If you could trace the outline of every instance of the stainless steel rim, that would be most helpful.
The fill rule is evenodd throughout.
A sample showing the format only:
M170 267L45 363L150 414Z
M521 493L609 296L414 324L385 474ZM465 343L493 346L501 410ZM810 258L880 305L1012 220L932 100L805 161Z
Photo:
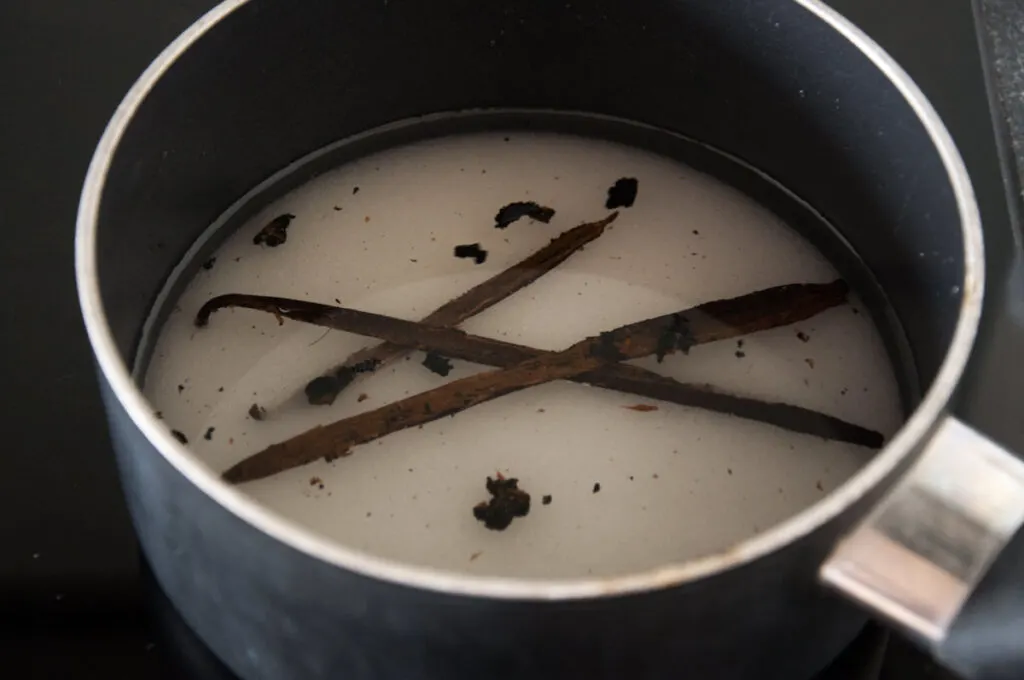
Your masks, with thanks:
M387 560L325 540L303 526L281 517L220 480L219 476L174 439L155 417L119 355L104 312L97 273L96 238L99 205L111 159L122 136L143 99L173 62L210 28L249 0L226 0L196 22L161 53L129 91L106 128L90 164L79 207L76 231L76 281L87 332L101 371L117 399L141 431L176 470L228 511L282 543L329 564L373 577L437 591L481 597L545 600L602 597L652 590L689 582L754 560L803 537L848 508L892 472L930 432L943 413L969 359L981 313L984 284L983 240L979 213L966 168L946 128L919 88L889 55L851 23L818 0L793 0L836 30L859 49L896 86L923 123L940 154L956 196L964 244L965 273L960 314L952 343L935 380L917 409L884 450L829 496L773 528L718 554L620 577L567 580L532 580L464 575Z

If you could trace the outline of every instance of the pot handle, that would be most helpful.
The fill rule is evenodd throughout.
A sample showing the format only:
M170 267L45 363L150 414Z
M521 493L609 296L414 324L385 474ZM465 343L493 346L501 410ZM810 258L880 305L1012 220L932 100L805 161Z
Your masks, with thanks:
M1024 659L1024 557L1024 462L969 426L951 416L939 424L919 460L859 525L839 542L820 570L820 580L928 646L939 660L971 679L1021 678Z

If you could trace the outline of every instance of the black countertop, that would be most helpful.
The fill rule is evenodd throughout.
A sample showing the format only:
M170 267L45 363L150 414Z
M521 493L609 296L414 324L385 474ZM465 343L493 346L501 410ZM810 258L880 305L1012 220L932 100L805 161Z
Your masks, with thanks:
M1007 179L1015 184L1012 189L1019 203L1021 197L1021 180L1024 176L1024 4L1016 0L979 0L978 5L981 33L987 48L990 78L996 87L994 93L996 117L1001 132L1009 143L1007 149L1014 156L1006 159L1016 176Z
M7 668L30 668L32 678L79 677L86 667L106 677L206 677L181 669L170 647L193 644L186 639L171 640L153 626L154 594L140 560L120 492L74 288L72 260L74 219L79 191L92 150L116 104L149 61L186 26L214 3L210 0L2 0L0 10L0 222L9 239L0 251L0 289L7 296L0 308L0 362L6 399L0 425L6 466L0 480L0 648ZM918 81L949 126L971 172L984 215L991 279L1007 278L1016 237L1009 224L970 4L962 0L831 0L833 4L880 42ZM1024 39L1023 6L1015 0L982 0L1000 31L990 33L1006 90L1003 121L1024 141L1024 64L1006 46ZM938 671L902 642L893 642L883 679L939 678ZM961 409L970 420L1002 422L989 400L968 398ZM1024 444L1009 430L999 438Z

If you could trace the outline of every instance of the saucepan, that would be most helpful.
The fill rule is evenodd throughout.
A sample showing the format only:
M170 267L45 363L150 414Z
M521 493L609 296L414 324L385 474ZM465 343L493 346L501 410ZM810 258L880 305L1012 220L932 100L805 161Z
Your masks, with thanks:
M971 596L1024 521L1024 465L948 411L975 343L983 299L983 235L969 177L944 125L908 75L856 27L816 0L596 0L592 2L473 2L228 0L200 19L160 55L125 97L98 146L85 183L77 226L77 282L128 505L145 554L162 586L190 626L239 675L248 678L810 678L850 642L872 614L941 652ZM535 496L531 514L490 532L461 504L433 544L385 515L415 516L407 496L483 495L484 477L414 477L436 454L412 431L405 449L322 462L289 509L316 496L332 514L314 527L246 485L222 478L223 466L202 453L211 441L226 448L226 427L184 432L153 403L154 334L174 323L173 304L185 281L222 272L234 228L260 220L271 230L241 235L253 257L287 257L299 244L305 212L267 207L331 173L342 151L356 158L427 136L514 128L509 155L522 138L562 135L534 148L551 164L579 151L564 135L621 138L626 146L682 158L697 171L662 193L663 206L686 197L686 238L715 239L692 220L718 220L723 235L746 217L698 209L711 176L792 227L832 262L875 324L899 382L903 413L877 450L823 485L800 506L706 551L686 552L680 527L712 533L732 521L726 512L681 505L688 494L718 503L727 478L748 480L739 508L776 504L769 434L711 474L631 473L611 460L598 480L569 422L565 450L578 486L553 492L527 470L533 433L495 417L490 438L523 455L507 466ZM606 235L567 262L571 274L597 258L613 269L625 255L600 250L648 218L659 184L642 178L634 208L635 179L610 171L607 209L619 209ZM481 272L530 237L541 247L575 208L552 204L556 219L525 199L514 207L534 217L498 233L489 225L490 263L478 244L443 265ZM604 420L613 428L623 416L665 433L688 417L682 410L626 402ZM211 328L188 331L180 341L201 343L238 319L267 334L306 326L233 312L213 314ZM644 563L633 528L646 504L667 503L660 541L643 534L658 563ZM345 219L376 191L366 183L315 213L318 220ZM701 267L701 251L685 252L664 213L665 246L650 256ZM355 525L355 498L383 503L355 542L330 532ZM424 186L392 176L379 210L395 209ZM701 321L677 315L666 350L688 350ZM621 337L604 334L587 358L613 364L627 357ZM281 258L266 294L281 295L303 265ZM453 535L459 551L475 540L488 547L450 562L419 559L440 552ZM445 244L453 232L425 217L423 228L401 237ZM338 278L387 274L386 267L368 273L351 253L338 252ZM398 461L403 469L376 477L356 466L368 459ZM844 391L834 402L855 410L882 397ZM221 369L210 363L172 390L188 399L204 374ZM622 569L579 568L577 554L602 555ZM810 357L767 381L775 384L816 369ZM262 404L253 404L247 424L274 428ZM616 494L634 504L617 516L599 514ZM307 319L300 310L264 300L279 317ZM355 220L367 231L388 220L367 210ZM467 339L437 326L433 332L450 349ZM393 311L427 285L425 277L393 300ZM642 460L654 440L637 438L626 452ZM721 237L720 247L762 249L743 238ZM812 347L818 339L791 327L787 340ZM727 437L747 436L743 419L725 422ZM809 460L786 468L794 476L819 474ZM456 163L485 170L467 146ZM342 334L303 343L312 354ZM975 658L959 666L980 676L987 668ZM756 348L729 344L737 363ZM513 484L495 473L489 490ZM410 251L407 267L430 265ZM576 166L598 177L598 162ZM223 352L225 366L246 352Z

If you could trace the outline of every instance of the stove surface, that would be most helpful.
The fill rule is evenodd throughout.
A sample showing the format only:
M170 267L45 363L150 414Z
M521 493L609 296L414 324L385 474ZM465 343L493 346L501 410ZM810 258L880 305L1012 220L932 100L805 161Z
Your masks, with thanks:
M8 297L0 307L0 358L8 402L0 419L7 468L0 479L0 535L4 548L0 566L0 646L6 666L28 669L30 678L76 678L85 669L105 678L223 679L232 677L184 624L155 585L140 556L122 500L74 289L72 258L74 219L78 194L93 147L118 101L151 58L214 2L210 0L3 0L0 4L0 75L4 104L0 109L0 223L13 238L0 252L0 287ZM1007 272L1015 242L1008 217L970 4L961 0L834 0L830 2L881 43L918 81L949 126L971 171L985 222L990 272ZM918 680L951 678L909 645L873 626L817 680ZM962 404L963 415L999 423L1001 410L977 398ZM1011 432L1002 441L1024 451Z

